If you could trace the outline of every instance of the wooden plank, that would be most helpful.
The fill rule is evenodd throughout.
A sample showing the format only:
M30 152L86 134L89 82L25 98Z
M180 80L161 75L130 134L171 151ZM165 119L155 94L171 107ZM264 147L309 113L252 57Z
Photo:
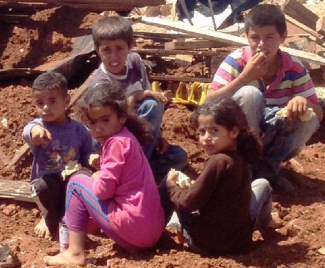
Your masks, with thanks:
M313 30L296 20L287 15L285 15L286 20L304 31L314 37L315 42L319 45L323 47L325 46L325 44L323 40L321 39L321 35L317 33L317 32Z
M167 4L165 0L130 0L126 1L116 0L90 0L92 1L86 0L35 0L6 0L8 1L3 1L1 2L14 3L22 2L29 3L43 3L54 4L58 3L73 4L94 4L92 5L98 4L110 5L131 6L151 6Z
M196 82L207 83L211 83L212 79L212 78L191 77L170 75L149 75L149 79L152 81L176 81L181 82L179 81L188 82Z
M209 40L214 40L231 45L238 46L248 45L247 40L244 38L227 34L213 31L205 29L199 28L179 22L175 22L166 20L159 18L140 17L141 22L148 24L186 33L193 37L201 38ZM308 62L309 63L313 63L321 65L325 65L325 58L315 54L298 50L293 49L280 46L280 49L298 58L302 61Z
M303 5L295 0L286 0L282 6L281 7L284 13L308 27L312 29L312 30L316 30L316 23L319 18L317 18L319 17Z
M34 1L26 0L20 1L12 1L11 2L5 1L0 1L0 7L17 8L50 8L62 6L69 6L76 9L82 9L92 11L102 11L113 10L118 11L131 10L135 7L154 6L164 4L163 0L146 1L140 2L137 4L122 3L117 1L110 3L105 2L101 1L97 1L96 3L92 3L82 2L73 3L69 1Z
M183 40L185 41L180 41L166 42L165 45L165 50L172 50L177 49L179 50L205 48L216 48L221 46L220 42L215 41L211 40Z
M30 183L29 182L21 181L16 181L0 179L0 198L11 199L13 199L19 201L31 202L35 202L34 198L31 195L30 187Z
M155 49L146 49L138 48L134 48L131 50L140 54L152 55L163 56L176 55L180 54L189 55L195 55L210 56L225 57L231 52L230 50L218 51L207 51L201 50L203 51L195 50L175 50Z
M316 29L315 29L317 33L319 33L321 35L325 36L325 17L321 17L317 20L316 25Z

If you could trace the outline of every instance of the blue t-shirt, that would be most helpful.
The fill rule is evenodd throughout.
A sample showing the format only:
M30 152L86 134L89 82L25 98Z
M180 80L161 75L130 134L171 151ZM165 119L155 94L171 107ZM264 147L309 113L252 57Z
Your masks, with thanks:
M31 182L40 177L47 174L60 172L64 170L65 166L70 160L73 161L77 160L79 164L85 167L89 167L88 161L90 154L94 153L92 138L87 128L79 122L70 118L68 123L64 124L59 124L48 122L46 122L39 118L37 118L30 122L24 127L23 134L24 139L31 149L34 155L31 176ZM36 146L32 140L31 135L31 129L36 125L40 125L47 129L52 134L52 140L46 145L40 145Z

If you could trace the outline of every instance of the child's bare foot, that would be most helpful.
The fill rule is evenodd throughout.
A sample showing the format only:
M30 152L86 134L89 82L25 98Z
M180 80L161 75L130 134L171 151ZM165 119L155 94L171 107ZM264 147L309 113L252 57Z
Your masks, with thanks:
M85 266L86 264L86 258L83 252L78 254L74 254L71 252L68 250L57 255L53 256L45 256L43 259L44 263L51 266L58 265L76 265Z
M39 236L38 237L49 239L51 238L51 237L48 227L46 224L45 219L42 217L38 224L37 224L34 229L35 233Z
M270 228L275 229L280 227L283 226L282 220L281 219L278 213L276 212L272 212L274 213L271 213L272 218L268 226L268 228Z

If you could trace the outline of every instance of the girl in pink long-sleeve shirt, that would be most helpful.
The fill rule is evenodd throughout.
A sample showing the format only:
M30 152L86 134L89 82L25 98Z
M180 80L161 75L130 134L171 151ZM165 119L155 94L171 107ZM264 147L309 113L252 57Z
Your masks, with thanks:
M91 135L102 145L102 153L100 159L100 170L89 177L85 175L76 175L70 180L67 189L65 221L69 230L69 250L52 257L44 256L44 262L49 265L70 264L84 265L86 261L86 256L84 252L84 238L89 216L93 218L97 225L112 239L121 246L127 249L136 250L151 247L158 241L164 229L164 217L158 192L150 166L144 154L141 146L151 141L150 127L146 122L128 113L127 100L117 84L109 84L103 83L97 85L93 88L89 88L80 106L81 119L86 123L90 130Z

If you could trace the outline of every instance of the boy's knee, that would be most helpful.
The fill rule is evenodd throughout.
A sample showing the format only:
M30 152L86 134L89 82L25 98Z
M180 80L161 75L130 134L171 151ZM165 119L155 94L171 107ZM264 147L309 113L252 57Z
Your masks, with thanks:
M272 190L272 189L269 182L267 182L269 181L263 178L258 178L260 179L255 179L252 183L252 189L255 188L264 189L269 191L270 193Z
M245 86L241 88L233 95L233 99L240 105L252 102L256 104L259 103L265 103L265 99L262 93L257 87L251 86Z
M141 106L143 106L143 109L147 111L152 111L150 112L162 114L164 109L164 104L161 102L159 102L152 98L146 98Z

